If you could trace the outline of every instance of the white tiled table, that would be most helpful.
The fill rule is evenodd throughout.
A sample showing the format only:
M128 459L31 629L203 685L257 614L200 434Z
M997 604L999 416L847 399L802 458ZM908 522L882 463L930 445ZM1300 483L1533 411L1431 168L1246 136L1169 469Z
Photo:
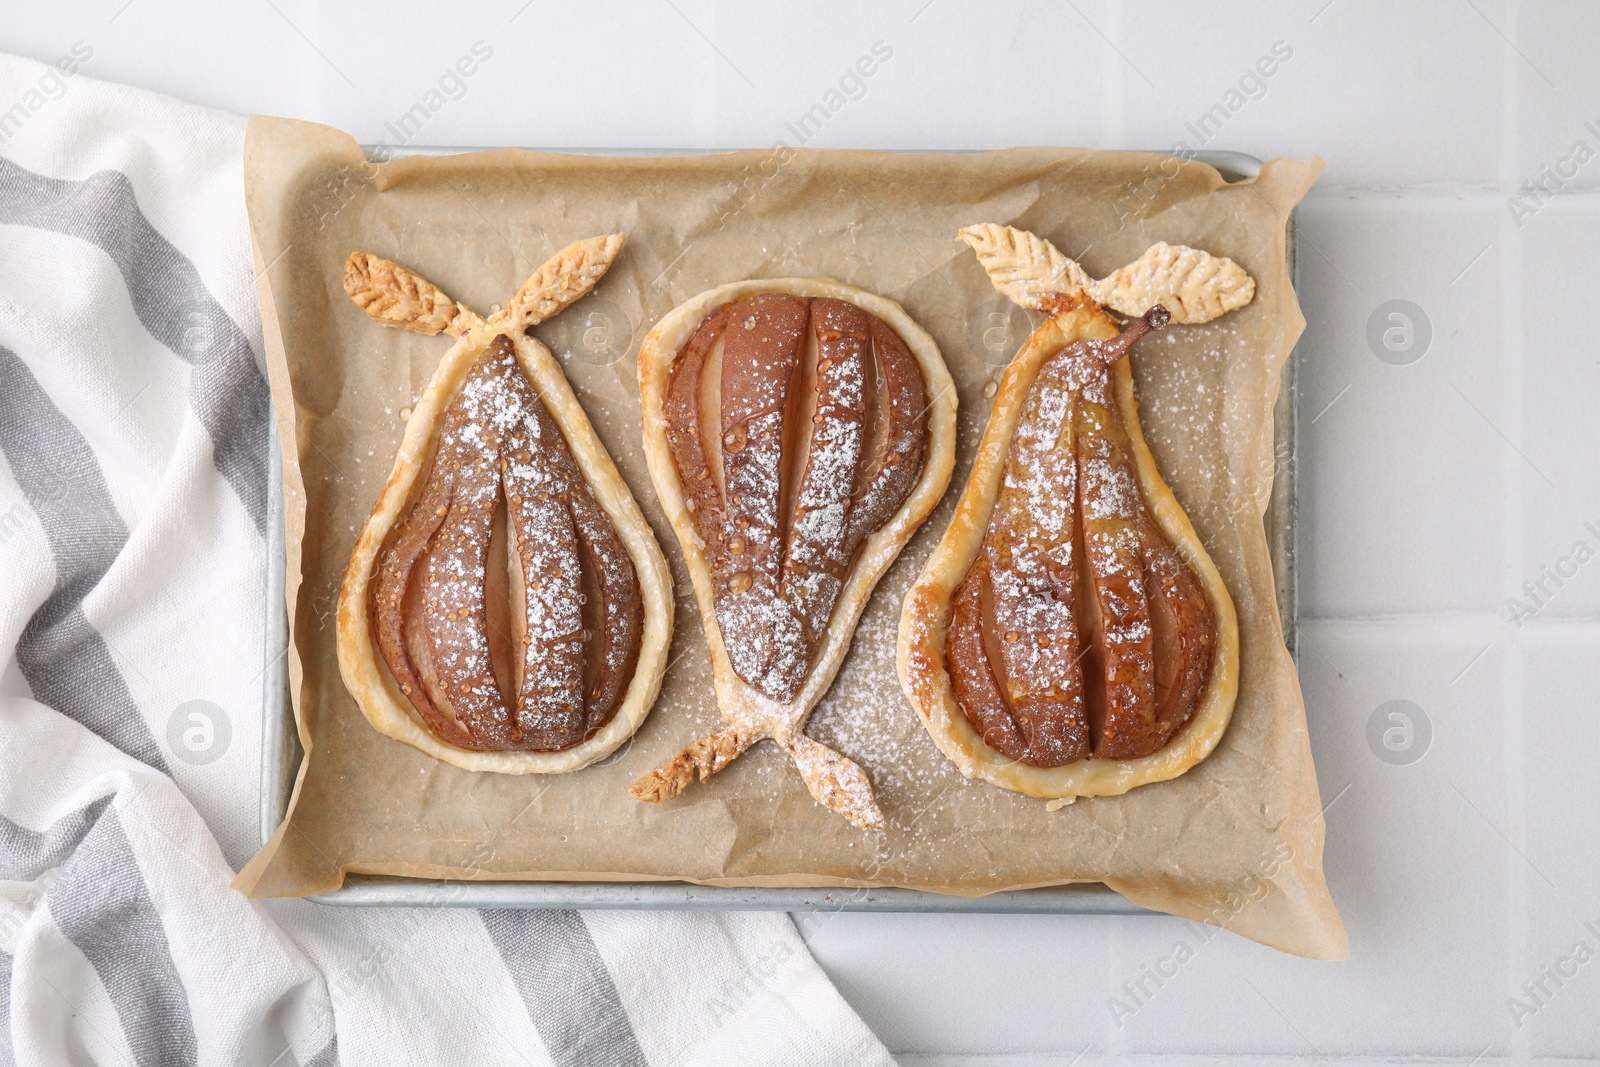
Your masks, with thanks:
M1481 1062L1600 1056L1600 955L1586 963L1518 1027L1506 1002L1581 939L1599 954L1600 860L1600 534L1599 449L1600 348L1592 339L1600 232L1600 158L1518 227L1506 199L1580 140L1600 154L1599 5L1464 1L1404 4L1345 0L1242 4L1217 17L1180 2L1129 4L1076 0L967 11L954 0L913 0L842 16L816 6L773 12L688 0L578 5L506 0L443 21L415 2L320 11L308 0L264 0L225 7L157 0L104 0L81 9L6 14L3 48L52 60L81 39L95 49L85 71L226 108L315 118L374 142L474 40L494 48L463 96L432 116L417 140L454 145L767 146L879 41L893 53L809 142L815 147L962 148L1038 143L1122 147L1200 146L1190 130L1277 41L1291 51L1206 145L1265 156L1322 154L1330 166L1302 212L1303 302L1310 325L1302 354L1303 679L1328 821L1327 872L1352 936L1350 964L1308 964L1222 934L1201 945L1192 927L1167 918L828 915L800 920L816 956L883 1039L910 1063L1070 1063L1208 1052L1383 1060L1406 1055ZM1427 355L1408 367L1380 362L1365 340L1372 312L1394 298L1421 306L1433 330ZM1388 700L1413 701L1432 725L1426 757L1407 766L1381 762L1367 742L1368 718ZM1133 1016L1114 1024L1106 1000L1181 938L1196 955ZM1518 627L1507 602L1582 542L1586 560Z

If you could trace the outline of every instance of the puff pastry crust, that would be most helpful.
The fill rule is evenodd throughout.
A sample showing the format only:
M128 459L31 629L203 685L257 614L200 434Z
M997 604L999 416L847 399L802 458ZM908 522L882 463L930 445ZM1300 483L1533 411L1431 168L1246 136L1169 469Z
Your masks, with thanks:
M1108 341L1120 332L1103 303L1120 312L1138 314L1157 301L1173 310L1173 321L1200 322L1244 304L1254 295L1253 281L1233 262L1180 246L1159 245L1103 282L1097 282L1040 237L1008 227L987 224L962 231L1001 294L1050 315L1006 367L975 463L950 524L906 599L900 625L897 665L904 691L937 745L964 775L1030 796L1055 801L1120 794L1141 785L1174 778L1204 759L1218 744L1231 718L1238 687L1238 626L1232 598L1188 518L1161 475L1140 430L1129 361L1120 358L1110 369L1112 392L1128 437L1147 511L1161 533L1199 579L1214 620L1215 638L1207 681L1188 720L1163 747L1138 759L1083 758L1056 766L1034 766L1002 755L987 745L957 702L948 668L947 643L956 591L980 557L1023 406L1043 365L1077 341Z
M466 770L514 774L566 772L584 767L611 754L639 728L657 698L667 663L674 609L670 572L655 537L551 352L526 331L587 293L605 272L623 244L619 234L574 243L541 267L505 308L485 320L406 268L358 252L346 265L346 288L359 307L386 324L430 335L445 331L459 338L443 358L410 417L390 475L352 553L342 584L338 623L338 658L344 682L375 730ZM415 499L437 449L441 419L492 345L502 353L508 339L517 365L558 430L593 499L605 515L632 564L644 615L637 656L619 705L606 724L581 743L555 751L479 751L449 743L431 731L381 655L375 636L375 587L380 556Z
M896 302L832 280L792 278L735 282L701 294L669 313L645 338L638 358L646 457L658 496L680 542L694 586L710 651L717 700L726 728L699 741L634 785L638 799L653 802L675 797L698 776L703 781L760 739L771 738L792 757L813 797L861 828L879 828L885 824L868 779L858 765L804 735L805 720L831 685L848 650L857 622L875 585L947 489L954 461L956 393L936 343ZM806 670L788 699L775 698L739 676L718 616L712 564L690 508L693 496L685 491L669 437L668 398L674 364L704 319L726 304L769 294L847 302L886 323L915 358L928 401L922 471L900 507L861 543Z

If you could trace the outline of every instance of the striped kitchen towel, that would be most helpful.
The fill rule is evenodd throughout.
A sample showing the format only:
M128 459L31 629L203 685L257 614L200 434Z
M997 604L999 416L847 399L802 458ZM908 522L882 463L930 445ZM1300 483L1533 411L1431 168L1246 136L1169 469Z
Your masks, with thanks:
M242 120L93 79L94 48L80 41L50 65L0 55L0 650L0 1064L82 1063L187 1064L891 1064L888 1054L834 991L784 915L333 909L299 901L250 902L227 886L258 843L268 406L242 188Z

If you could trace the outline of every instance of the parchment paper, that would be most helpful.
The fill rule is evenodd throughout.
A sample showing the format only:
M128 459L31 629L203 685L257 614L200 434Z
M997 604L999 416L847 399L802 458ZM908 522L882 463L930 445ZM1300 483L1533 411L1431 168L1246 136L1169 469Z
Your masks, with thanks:
M1262 521L1274 470L1271 415L1282 365L1304 326L1285 267L1285 218L1320 171L1320 162L1272 161L1254 181L1228 186L1210 166L1143 154L1036 148L969 155L764 150L725 155L630 158L547 155L514 150L368 164L352 138L324 126L263 117L251 119L245 161L273 395L284 452L292 693L306 754L287 821L236 882L251 896L306 895L336 889L346 871L423 877L610 881L672 878L721 885L895 885L968 895L1066 882L1104 881L1139 904L1223 926L1291 953L1342 959L1348 943L1320 871L1324 829L1297 674L1283 644ZM1179 779L1050 811L1044 803L963 779L936 749L900 693L893 665L900 602L948 518L989 413L985 389L1030 330L1029 314L998 298L956 230L980 220L1014 224L1045 236L1099 277L1134 259L1157 239L1194 245L1240 262L1259 283L1254 304L1205 326L1172 328L1136 348L1133 361L1146 438L1236 598L1242 637L1241 692L1232 723L1216 752ZM619 230L629 238L621 258L591 296L535 332L556 353L674 565L680 599L672 659L659 703L633 741L602 764L568 775L515 777L460 771L373 731L342 686L333 651L338 586L351 547L389 470L405 418L450 340L382 328L355 308L341 290L342 262L358 248L408 265L483 314L496 309L546 257L575 239ZM867 768L891 828L863 833L813 802L786 758L767 742L674 802L645 806L626 786L718 723L706 649L679 548L656 502L643 462L634 356L645 331L680 301L732 279L826 275L898 300L937 339L961 392L960 445L951 491L879 586L838 679L808 731Z

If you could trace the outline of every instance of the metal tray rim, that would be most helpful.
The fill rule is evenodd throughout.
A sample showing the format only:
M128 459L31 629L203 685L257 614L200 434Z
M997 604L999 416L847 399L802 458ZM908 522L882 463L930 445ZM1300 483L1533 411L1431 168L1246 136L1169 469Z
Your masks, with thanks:
M813 889L705 886L681 882L579 883L431 880L348 874L341 889L305 898L327 906L359 906L709 910L743 910L1132 915L1156 913L1135 904L1101 883L1079 883L966 897L897 887ZM275 419L269 421L266 609L260 823L262 843L268 842L286 815L302 753L293 713L287 672L288 608L284 594L286 562L280 442ZM1277 449L1286 449L1284 467L1277 471L1266 515L1284 637L1292 654L1296 654L1297 593L1296 374L1298 345L1286 364L1274 418ZM1190 156L1242 181L1256 176L1264 163L1257 157L1233 151L1197 151ZM596 155L712 154L712 150L682 150L563 148L543 151ZM405 146L406 155L454 155L483 149L437 146ZM1288 221L1288 266L1296 290L1299 282L1294 243L1295 212ZM362 146L370 156L381 146Z

